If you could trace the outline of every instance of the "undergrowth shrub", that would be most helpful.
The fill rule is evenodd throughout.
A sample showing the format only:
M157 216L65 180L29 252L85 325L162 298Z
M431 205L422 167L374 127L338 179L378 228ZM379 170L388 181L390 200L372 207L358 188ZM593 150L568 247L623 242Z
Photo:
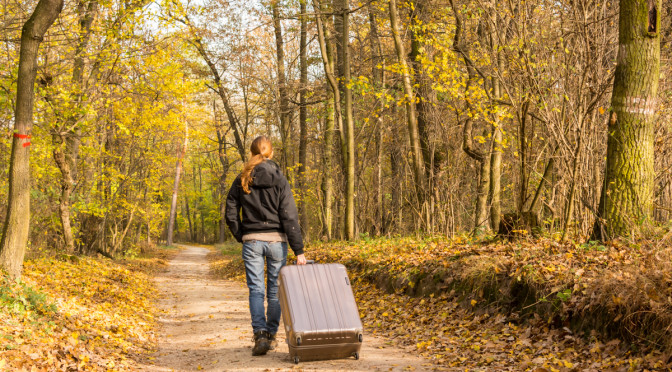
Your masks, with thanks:
M3 273L0 276L0 307L6 308L6 311L16 314L29 316L33 314L46 315L56 313L57 309L56 305L48 301L46 294L27 285L19 280L15 280Z

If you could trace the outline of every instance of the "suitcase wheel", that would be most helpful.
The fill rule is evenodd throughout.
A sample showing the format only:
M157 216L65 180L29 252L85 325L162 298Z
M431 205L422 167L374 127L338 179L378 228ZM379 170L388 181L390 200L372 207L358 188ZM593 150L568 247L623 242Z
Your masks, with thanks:
M357 360L359 360L359 354L360 353L356 352L351 355Z
M358 336L358 340L359 342L363 342L363 335L360 333Z
M298 364L299 362L300 361L298 356L295 356L294 359L293 358L295 364Z

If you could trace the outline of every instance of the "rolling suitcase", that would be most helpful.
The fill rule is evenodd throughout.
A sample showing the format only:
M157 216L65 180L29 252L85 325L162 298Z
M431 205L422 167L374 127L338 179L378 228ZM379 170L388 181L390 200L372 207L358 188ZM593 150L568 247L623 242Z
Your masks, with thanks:
M353 357L358 360L363 338L363 329L358 310L345 266L339 264L310 264L301 266L289 265L282 268L279 275L279 298L290 356L295 363L306 360L335 359Z

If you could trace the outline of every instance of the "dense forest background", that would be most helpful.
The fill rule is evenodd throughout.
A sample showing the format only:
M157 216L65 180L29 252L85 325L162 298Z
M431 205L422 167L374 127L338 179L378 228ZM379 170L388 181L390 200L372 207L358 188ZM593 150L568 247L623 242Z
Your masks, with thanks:
M132 254L145 244L167 239L171 201L178 173L175 238L202 243L224 241L228 233L221 219L227 189L240 170L253 138L264 133L273 139L277 160L290 180L301 212L301 224L308 240L344 239L365 236L487 234L499 231L501 222L524 235L534 229L555 237L585 239L592 235L603 186L608 133L615 120L612 97L619 45L619 1L599 0L528 1L434 0L349 2L342 0L256 2L209 0L199 2L80 0L66 3L54 25L48 30L39 50L34 119L30 149L30 253L45 248L83 253ZM672 73L672 3L664 1L660 10L661 65L658 98L651 114L655 125L655 194L648 225L632 220L625 237L634 238L672 219ZM3 0L0 6L0 124L0 222L5 223L21 29L37 2Z

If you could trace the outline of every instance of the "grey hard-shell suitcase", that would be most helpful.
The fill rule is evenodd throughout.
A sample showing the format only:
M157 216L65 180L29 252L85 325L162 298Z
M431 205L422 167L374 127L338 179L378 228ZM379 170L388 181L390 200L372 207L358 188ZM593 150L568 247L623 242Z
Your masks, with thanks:
M342 264L309 264L307 265L289 265L282 268L279 275L279 297L290 356L295 363L308 360L338 359L352 357L358 360L363 338L363 328L346 269Z

